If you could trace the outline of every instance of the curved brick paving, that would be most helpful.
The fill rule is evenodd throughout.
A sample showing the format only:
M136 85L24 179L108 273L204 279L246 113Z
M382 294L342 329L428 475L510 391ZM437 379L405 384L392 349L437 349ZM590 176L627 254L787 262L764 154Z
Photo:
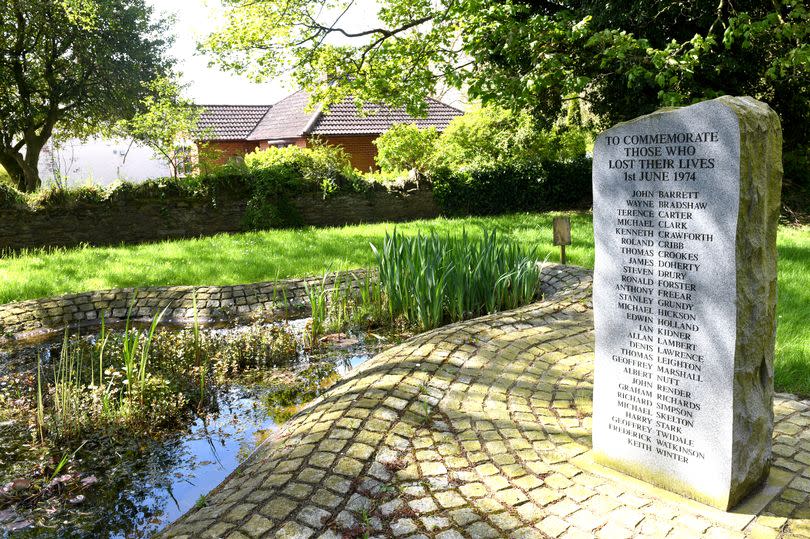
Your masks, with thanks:
M735 520L709 515L698 506L580 468L572 460L590 450L593 343L590 272L580 268L551 266L544 273L545 300L517 310L449 326L419 336L372 359L300 413L208 497L204 506L193 510L163 533L172 538L221 537L231 539L263 537L317 538L364 537L412 538L583 537L810 537L810 405L785 395L776 399L775 465L788 474L787 487L760 515Z

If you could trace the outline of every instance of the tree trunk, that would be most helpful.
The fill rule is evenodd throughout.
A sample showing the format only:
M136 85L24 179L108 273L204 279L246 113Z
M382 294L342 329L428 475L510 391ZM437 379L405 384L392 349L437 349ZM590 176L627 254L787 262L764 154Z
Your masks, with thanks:
M39 158L44 144L36 144L28 143L26 147L25 162L26 164L23 168L26 184L25 193L31 193L37 190L41 187L42 183L39 172Z
M39 174L38 165L39 158L42 149L42 145L30 145L26 147L26 154L24 157L19 151L9 148L0 149L0 163L6 170L14 182L17 189L22 192L31 193L40 188L41 184L41 179Z

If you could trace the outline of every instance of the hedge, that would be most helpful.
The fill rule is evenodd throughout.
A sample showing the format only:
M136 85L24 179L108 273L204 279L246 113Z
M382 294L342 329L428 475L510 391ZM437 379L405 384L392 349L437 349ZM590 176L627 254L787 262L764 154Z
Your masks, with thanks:
M584 157L568 162L540 162L459 172L443 171L434 175L434 195L439 206L445 214L452 216L475 215L492 215L520 211L539 211L585 209L590 208L592 204L591 169L592 162L589 158Z

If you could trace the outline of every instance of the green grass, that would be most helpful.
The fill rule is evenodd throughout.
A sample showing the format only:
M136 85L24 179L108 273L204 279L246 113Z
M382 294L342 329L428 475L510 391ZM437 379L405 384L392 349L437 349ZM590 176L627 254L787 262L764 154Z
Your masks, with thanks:
M375 262L369 243L381 244L386 232L392 232L395 225L388 223L340 228L284 230L218 236L191 240L181 240L135 246L59 250L51 253L34 252L0 260L0 303L88 290L157 285L225 285L322 274L326 271L373 266ZM780 227L778 239L779 261L779 294L776 372L777 390L810 395L810 226L799 228ZM553 214L518 214L490 218L440 219L396 225L399 232L408 235L433 230L439 233L460 233L463 226L471 235L480 236L480 227L497 228L499 235L521 241L529 248L536 247L540 258L550 254L549 261L558 261L559 250L551 245L551 223ZM591 215L582 213L571 215L573 244L567 251L570 264L593 267L594 251Z
M775 368L775 385L777 390L810 396L810 225L799 228L780 227L777 241L779 258L778 265L779 292L777 313L778 317Z
M537 248L541 258L553 250L551 243L551 214L538 215L516 215L492 218L440 219L395 225L389 223L340 228L281 230L230 235L129 246L59 250L51 253L34 252L0 260L0 303L92 290L160 285L217 285L238 284L303 276L322 275L324 271L370 267L377 264L368 242L381 245L386 231L392 232L395 226L403 234L414 235L419 231L435 230L439 233L460 233L463 226L472 236L481 237L481 226L498 228L498 232ZM593 243L590 216L583 213L572 218L574 239L582 243L568 251L571 264L593 266Z

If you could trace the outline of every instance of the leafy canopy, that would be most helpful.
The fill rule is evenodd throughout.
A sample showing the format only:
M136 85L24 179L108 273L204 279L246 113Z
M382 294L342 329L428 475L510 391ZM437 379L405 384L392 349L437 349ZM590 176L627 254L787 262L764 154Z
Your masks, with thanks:
M464 115L453 119L439 138L436 158L437 164L456 171L515 165L532 161L551 161L568 162L584 155L590 142L588 132L581 128L559 124L544 130L532 116L524 111L517 112L494 106L472 109Z
M202 111L189 100L181 96L181 88L169 78L159 78L147 84L148 95L141 100L141 111L131 118L120 122L116 128L116 132L129 137L150 147L164 159L171 169L173 177L177 178L180 172L188 172L189 148L193 137L200 135L197 126Z
M806 144L810 127L810 39L810 13L803 0L677 0L672 2L575 0L378 0L376 17L371 16L368 2L353 0L224 0L226 10L223 28L209 37L203 46L215 53L219 65L263 79L292 73L297 82L313 92L313 100L333 104L350 95L407 107L412 112L424 111L424 97L445 86L467 89L470 97L515 110L527 109L550 127L569 100L583 101L602 126L649 112L662 105L680 105L722 94L747 94L769 102L783 118L787 147ZM364 11L365 25L353 28L346 13Z

